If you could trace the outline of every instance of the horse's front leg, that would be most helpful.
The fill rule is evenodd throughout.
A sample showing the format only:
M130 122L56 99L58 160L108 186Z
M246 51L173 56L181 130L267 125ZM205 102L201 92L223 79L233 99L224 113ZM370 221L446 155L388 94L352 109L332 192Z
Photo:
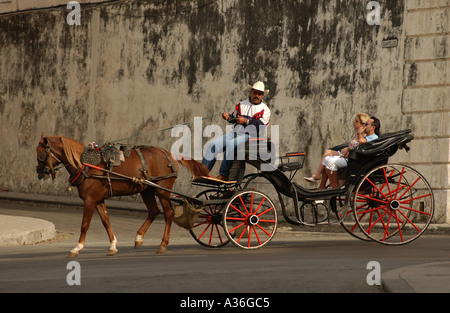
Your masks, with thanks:
M112 229L109 219L105 203L103 203L105 202L101 203L96 206L97 210L98 213L101 219L102 223L106 230L109 238L110 243L110 247L107 256L111 256L115 255L118 251L116 247L117 243L117 240Z
M85 240L87 231L88 231L92 217L94 209L95 209L95 204L94 202L89 200L85 200L84 203L84 208L82 222L81 227L81 231L79 239L77 246L70 251L67 257L72 258L77 257L79 253L84 247Z

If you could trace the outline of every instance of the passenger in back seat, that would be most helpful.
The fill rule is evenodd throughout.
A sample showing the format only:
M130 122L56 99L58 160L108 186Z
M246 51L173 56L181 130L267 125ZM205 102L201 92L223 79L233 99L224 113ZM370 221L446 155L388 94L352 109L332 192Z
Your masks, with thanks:
M330 156L340 156L347 153L347 147L356 147L359 143L358 133L364 131L365 125L371 117L365 113L358 113L355 118L353 122L353 126L356 132L352 135L352 139L345 148L336 147L325 151L323 155L319 166L315 173L310 177L305 177L303 178L309 182L318 182L323 178L325 179L324 184L328 180L325 171L325 166L321 163L323 163L325 157Z
M358 145L375 140L379 137L380 121L375 117L371 117L364 125L363 131L359 133L357 139L359 142L358 144L353 146L349 146L341 151L341 155L337 156L326 156L323 160L322 164L324 165L325 169L326 180L323 174L319 188L320 189L324 189L326 185L327 178L330 182L330 187L335 188L339 187L339 182L338 173L338 169L347 167L348 161L348 157L350 150L355 149Z

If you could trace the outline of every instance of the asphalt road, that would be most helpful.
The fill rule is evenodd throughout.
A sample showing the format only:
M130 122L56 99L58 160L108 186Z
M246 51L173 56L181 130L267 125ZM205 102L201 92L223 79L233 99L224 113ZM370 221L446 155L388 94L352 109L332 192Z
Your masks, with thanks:
M79 284L71 285L75 267L68 267L67 252L77 244L82 213L82 208L74 206L62 206L0 200L0 214L35 217L45 219L54 223L58 232L57 239L46 242L27 246L0 248L0 293L21 292L98 293L102 292L197 293L313 293L383 293L382 287L375 285L369 286L366 279L370 272L366 265L371 261L377 261L381 267L381 273L405 266L426 263L448 261L450 257L448 246L448 235L425 235L408 245L391 247L355 239L342 231L332 232L320 232L316 229L302 228L291 230L283 225L270 243L260 249L251 251L239 249L231 244L219 249L205 248L196 243L184 229L173 225L172 240L165 255L157 255L156 250L162 236L163 222L158 218L150 228L142 248L134 249L134 237L145 216L144 212L109 210L110 218L118 240L119 253L111 258L106 256L109 245L105 231L97 215L93 219L87 236L86 247L75 260L79 265Z

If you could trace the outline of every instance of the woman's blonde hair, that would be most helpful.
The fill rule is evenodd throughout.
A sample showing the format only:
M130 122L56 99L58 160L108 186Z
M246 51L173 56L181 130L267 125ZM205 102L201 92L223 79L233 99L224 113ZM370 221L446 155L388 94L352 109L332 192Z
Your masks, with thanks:
M358 112L357 117L361 124L365 124L370 118L370 116L368 114L364 113L359 113Z

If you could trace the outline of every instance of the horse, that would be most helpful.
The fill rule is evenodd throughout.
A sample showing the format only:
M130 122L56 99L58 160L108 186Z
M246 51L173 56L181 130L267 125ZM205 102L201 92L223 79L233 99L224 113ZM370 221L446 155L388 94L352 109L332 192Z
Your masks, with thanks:
M110 245L107 256L115 255L118 251L117 246L117 240L112 229L104 200L114 196L126 196L140 193L148 213L147 218L137 232L135 242L135 249L143 245L143 239L149 227L160 211L156 201L157 196L163 209L165 220L165 227L161 243L158 247L157 253L165 253L169 242L173 213L170 197L172 188L175 182L179 168L179 163L188 169L195 176L207 176L210 172L203 164L195 160L187 160L182 158L177 160L167 151L161 148L150 146L143 146L129 150L129 156L115 168L113 174L104 159L99 164L93 168L82 162L81 157L85 148L84 144L73 139L61 136L42 136L36 149L38 163L37 172L39 179L44 179L50 174L54 181L56 175L55 168L61 165L65 167L70 176L69 183L77 188L79 196L84 201L84 208L81 226L81 231L77 246L70 251L67 257L75 258L84 247L87 232L89 228L94 209L96 209L109 237ZM142 183L144 179L150 179L158 178L153 182L164 188L162 189ZM114 173L134 179L114 179Z

